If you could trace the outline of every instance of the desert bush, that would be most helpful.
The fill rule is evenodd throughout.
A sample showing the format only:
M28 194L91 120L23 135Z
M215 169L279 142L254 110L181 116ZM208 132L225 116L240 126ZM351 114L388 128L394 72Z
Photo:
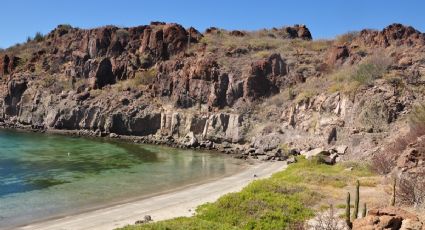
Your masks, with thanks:
M120 40L124 40L128 39L129 35L130 35L128 31L124 29L118 29L116 32L117 39Z
M289 165L286 170L274 174L269 178L254 181L244 188L240 192L232 193L223 196L213 203L208 203L197 207L195 216L188 218L179 218L123 228L123 230L148 229L285 229L298 230L305 229L304 222L314 216L313 207L317 207L323 195L333 187L340 188L354 182L357 178L371 175L369 171L357 165L353 165L353 171L346 171L344 166L338 165L333 166L321 164L299 157L297 163ZM322 224L318 225L316 229L342 229L340 228L319 228L323 226L339 227L334 211L329 215L323 215L320 220Z
M308 227L308 229L315 230L340 230L349 229L345 222L340 218L339 217L335 212L333 205L329 205L329 208L324 212L320 212L316 213L316 217L311 222Z
M46 88L50 87L55 84L56 80L54 76L50 75L47 76L42 79L42 86Z
M379 54L375 54L367 58L366 58L356 66L344 67L335 72L331 74L329 78L331 82L330 83L328 89L329 92L334 92L339 91L349 95L351 95L356 92L359 87L365 85L371 85L377 79L381 78L387 71L389 67L392 63L392 59L385 55Z
M40 42L44 40L44 35L40 32L36 32L36 33L33 40L37 42Z
M156 69L154 68L152 68L145 71L139 71L135 73L135 78L134 76L133 82L135 86L140 85L149 85L153 83L156 77L157 73Z
M305 101L309 99L310 99L318 93L316 92L315 91L306 89L306 90L300 92L295 98L295 103L297 104L303 101Z
M376 79L380 78L386 72L392 61L389 57L381 55L376 54L369 57L365 59L362 63L360 63L351 76L353 80L358 82L363 85L366 84L370 84Z

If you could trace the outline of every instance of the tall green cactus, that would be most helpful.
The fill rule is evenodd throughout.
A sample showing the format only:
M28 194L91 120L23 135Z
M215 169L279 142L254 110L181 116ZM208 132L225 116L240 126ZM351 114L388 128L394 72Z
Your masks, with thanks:
M367 212L367 208L366 203L364 203L362 213L362 218L366 217Z
M355 190L356 194L354 204L354 209L352 215L352 220L353 220L357 219L358 215L359 207L359 199L360 199L359 195L360 185L359 180L357 180L356 185L356 192Z
M348 227L351 228L352 226L352 224L350 218L350 194L351 193L347 192L346 205L345 216L345 220Z
M395 176L393 180L392 193L391 206L395 206L396 196L396 178Z

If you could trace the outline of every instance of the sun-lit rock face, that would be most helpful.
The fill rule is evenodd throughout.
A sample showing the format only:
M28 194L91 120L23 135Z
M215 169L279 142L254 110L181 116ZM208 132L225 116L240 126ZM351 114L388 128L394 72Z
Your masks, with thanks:
M288 157L282 151L287 148L293 153L315 149L323 149L332 163L336 161L335 146L347 146L345 157L365 158L381 147L385 137L393 135L400 119L411 110L413 104L424 97L412 88L423 83L420 77L425 75L423 66L424 34L410 27L394 23L381 31L366 30L349 34L343 39L314 41L308 27L300 25L254 31L228 30L212 27L201 33L194 28L187 28L175 23L152 22L148 25L126 28L108 26L85 30L62 24L45 36L0 52L0 122L4 126L40 129L66 129L89 135L130 135L140 137L142 141L188 147L212 148L225 152L238 153L241 158L282 159ZM186 146L189 140L194 146Z

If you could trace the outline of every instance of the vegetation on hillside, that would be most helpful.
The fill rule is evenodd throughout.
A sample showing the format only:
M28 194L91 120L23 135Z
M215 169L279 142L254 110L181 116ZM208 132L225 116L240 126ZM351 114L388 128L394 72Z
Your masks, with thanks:
M320 163L316 160L311 161L300 158L298 163L290 165L286 170L274 174L271 178L254 181L240 192L226 195L215 202L202 205L197 208L197 214L193 217L183 217L149 224L128 226L121 230L170 229L301 229L305 221L313 217L316 211L330 206L324 202L332 192L333 196L344 196L345 192L343 188L353 184L358 177L365 181L365 185L370 185L368 177L373 175L366 166L360 166L356 164L331 166ZM345 170L347 166L353 167L352 171Z

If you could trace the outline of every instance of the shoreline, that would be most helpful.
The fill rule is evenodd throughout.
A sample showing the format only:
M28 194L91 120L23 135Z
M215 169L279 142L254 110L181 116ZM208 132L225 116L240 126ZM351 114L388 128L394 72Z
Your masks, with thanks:
M17 229L27 230L46 229L64 229L74 230L83 229L113 229L133 224L138 220L142 220L145 215L150 215L154 221L169 219L181 216L192 216L197 206L207 202L213 202L223 195L232 192L237 192L254 180L260 178L265 178L276 172L286 169L286 162L280 161L274 161L255 164L251 166L247 166L242 172L225 177L213 179L212 181L206 181L202 183L189 185L169 191L165 191L159 194L131 201L123 201L124 203L119 204L108 207L83 212L63 217L42 221L19 227ZM255 179L254 174L258 176Z
M246 160L259 161L254 157L249 157L243 154L240 148L244 144L225 142L227 143L212 142L208 140L212 145L207 145L200 143L195 146L186 146L171 136L153 135L153 134L145 136L127 135L120 135L113 133L102 133L98 134L92 130L78 129L72 130L48 128L48 129L35 128L29 125L21 125L10 123L0 122L0 129L22 132L28 132L44 134L63 135L65 136L90 138L102 140L131 142L137 144L148 144L176 148L181 149L207 151L228 155L239 159Z

